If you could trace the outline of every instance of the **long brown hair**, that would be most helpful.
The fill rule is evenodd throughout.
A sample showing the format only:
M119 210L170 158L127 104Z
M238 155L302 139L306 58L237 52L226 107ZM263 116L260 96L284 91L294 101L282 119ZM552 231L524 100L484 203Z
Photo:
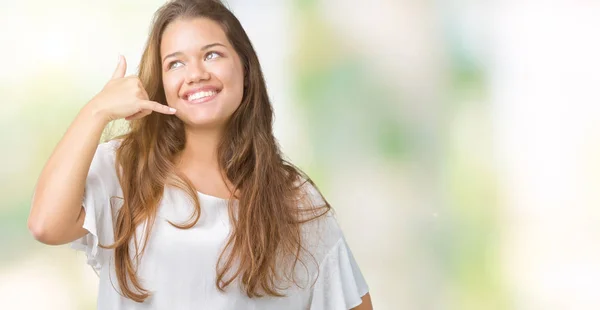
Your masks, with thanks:
M280 281L291 277L284 270L293 270L298 262L304 264L301 253L305 251L302 238L301 224L327 214L331 206L323 199L321 205L311 205L307 208L298 207L311 199L303 199L302 181L315 186L308 176L283 158L272 132L273 112L258 59L250 40L236 17L218 0L177 0L166 3L156 12L139 68L139 77L151 100L166 104L160 61L160 45L163 32L168 24L180 18L209 18L221 26L240 58L244 69L244 93L241 104L227 121L217 152L220 167L233 186L232 193L238 193L238 207L232 208L234 199L229 199L229 210L232 227L230 236L218 260L216 286L222 291L237 279L249 297L282 296ZM141 303L150 295L137 278L134 260L139 260L144 251L166 184L182 189L196 206L191 222L182 224L168 223L181 229L192 228L200 218L200 203L195 188L186 177L175 169L174 160L186 143L183 122L175 116L153 113L131 123L129 132L117 138L122 140L117 150L115 163L123 193L123 200L115 221L115 243L104 247L114 249L116 274L123 296ZM136 226L146 223L145 238L140 251L136 236ZM291 264L287 264L284 259L292 257ZM130 242L135 246L130 250Z

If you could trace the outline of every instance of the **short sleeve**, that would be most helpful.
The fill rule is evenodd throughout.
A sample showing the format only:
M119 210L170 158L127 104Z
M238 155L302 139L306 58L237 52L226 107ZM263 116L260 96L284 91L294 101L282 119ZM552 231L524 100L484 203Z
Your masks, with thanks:
M346 310L357 306L362 302L361 298L368 293L369 289L367 284L351 251L343 236L333 247L319 266L319 274L312 291L311 310Z
M362 297L368 293L369 288L353 255L348 245L334 213L332 208L327 213L317 219L304 225L305 247L312 253L319 263L317 268L316 279L310 293L310 310L347 310L357 306L362 302ZM311 206L322 206L326 204L325 199L313 185L307 182L302 185Z
M76 240L71 243L71 248L85 252L87 257L87 263L95 269L96 273L100 271L107 258L106 251L98 245L109 245L114 243L114 227L113 229L114 206L110 203L115 201L113 197L119 195L120 188L115 168L115 153L118 142L114 140L98 145L87 175L82 205L85 210L85 216L83 226L89 233L81 238Z

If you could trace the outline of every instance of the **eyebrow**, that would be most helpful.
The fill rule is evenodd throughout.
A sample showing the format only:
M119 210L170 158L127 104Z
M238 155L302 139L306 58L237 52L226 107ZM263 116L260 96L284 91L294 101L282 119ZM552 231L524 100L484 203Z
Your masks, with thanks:
M216 42L217 43L212 43L204 46L200 49L203 51L212 47L217 46L221 46L226 47L226 46L220 43ZM163 63L167 58L171 57L183 55L184 54L180 51L179 51L166 55L163 59Z

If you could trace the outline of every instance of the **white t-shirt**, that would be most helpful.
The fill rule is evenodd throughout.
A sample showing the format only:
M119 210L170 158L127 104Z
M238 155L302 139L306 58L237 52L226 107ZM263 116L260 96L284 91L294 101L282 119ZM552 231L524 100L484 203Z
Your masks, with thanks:
M71 244L72 248L86 252L88 264L94 268L100 279L97 305L99 310L162 309L241 309L280 310L284 309L345 310L355 307L361 303L361 299L368 291L368 286L347 244L334 216L330 212L325 216L303 225L303 242L318 264L311 264L309 258L305 268L299 263L299 277L302 288L292 285L284 291L285 297L248 298L237 281L232 283L222 292L217 289L215 282L217 261L231 230L227 200L197 192L201 207L201 218L191 229L178 229L166 221L181 224L188 221L194 206L180 189L165 186L164 196L160 203L157 216L144 253L138 267L137 276L143 287L151 292L151 296L141 304L121 296L114 266L114 250L101 248L97 244L109 245L114 242L113 222L122 203L122 199L110 197L123 197L114 166L116 148L119 142L114 140L98 145L87 177L83 202L86 214L83 226L89 233ZM309 183L305 183L306 192L313 201L322 199ZM144 225L138 227L138 241L143 237Z

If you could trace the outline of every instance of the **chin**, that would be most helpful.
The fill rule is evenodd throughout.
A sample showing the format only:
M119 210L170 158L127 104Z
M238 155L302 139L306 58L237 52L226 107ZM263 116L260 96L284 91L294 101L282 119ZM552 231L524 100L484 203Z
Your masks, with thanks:
M186 125L191 127L198 128L211 128L220 127L224 125L225 121L221 118L216 116L194 115L187 115L185 118L181 118Z

